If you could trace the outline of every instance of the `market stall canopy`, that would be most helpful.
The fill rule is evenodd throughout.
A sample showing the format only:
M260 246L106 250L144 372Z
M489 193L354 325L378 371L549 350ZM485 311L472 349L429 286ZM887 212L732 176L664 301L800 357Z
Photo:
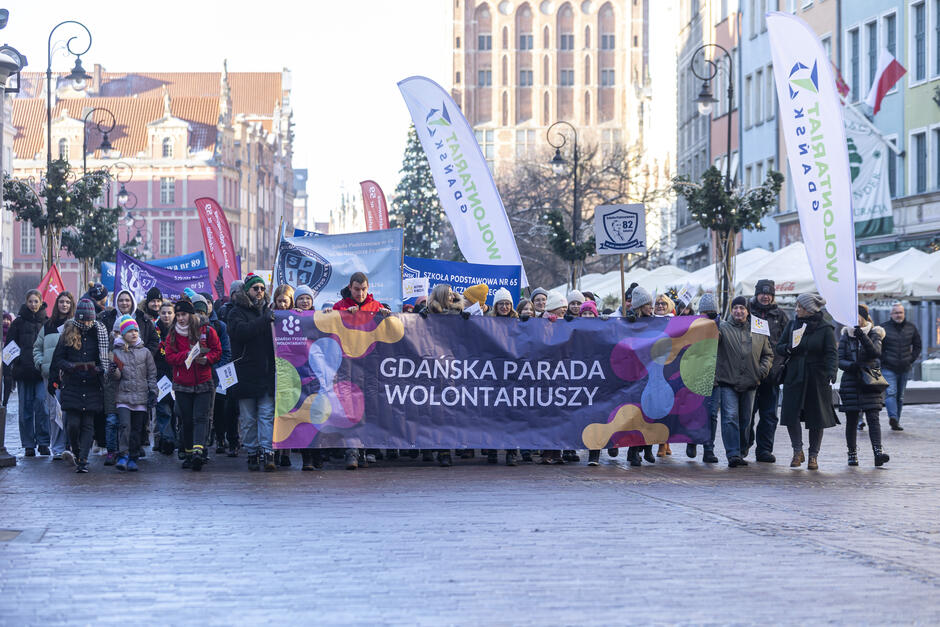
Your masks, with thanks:
M605 273L590 273L581 277L580 286L580 292L589 291L594 293L600 301L609 296L620 298L620 271L618 269ZM642 268L634 268L625 274L625 286L629 286L633 282L639 282L649 271ZM565 295L568 290L567 284L563 284L551 289Z
M774 253L755 264L750 269L738 267L735 293L753 295L757 281L764 278L774 280L777 295L796 295L806 292L816 292L817 290L809 264L803 242L796 242ZM904 283L901 277L891 273L884 272L868 264L857 262L857 285L858 293L870 297L880 295L902 295L904 291Z
M716 264L711 264L693 272L687 278L687 282L693 293L697 291L706 292L716 292ZM772 252L762 248L754 248L737 254L735 258L736 275L741 276L742 272L747 272L751 266L770 256Z
M893 255L874 261L870 265L888 273L900 276L904 282L904 294L910 294L913 288L913 280L924 271L928 265L930 254L914 248L910 248Z
M922 266L922 271L910 281L911 291L912 298L918 298L934 300L940 299L940 251L928 255Z

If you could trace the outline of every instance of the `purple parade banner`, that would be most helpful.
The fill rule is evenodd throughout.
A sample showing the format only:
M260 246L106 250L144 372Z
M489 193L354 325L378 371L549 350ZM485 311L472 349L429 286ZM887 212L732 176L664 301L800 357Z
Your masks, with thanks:
M140 261L118 250L115 265L114 290L115 294L124 288L134 294L135 302L143 300L148 290L155 286L159 288L164 298L176 301L182 297L184 288L188 287L198 292L211 292L208 267L203 267L193 270L174 270L160 267Z
M712 393L718 337L717 325L706 317L647 318L631 324L619 318L558 321L437 315L424 318L415 314L376 315L361 313L276 311L274 324L277 373L274 448L462 448L597 449L668 442L703 443L709 438L707 399Z

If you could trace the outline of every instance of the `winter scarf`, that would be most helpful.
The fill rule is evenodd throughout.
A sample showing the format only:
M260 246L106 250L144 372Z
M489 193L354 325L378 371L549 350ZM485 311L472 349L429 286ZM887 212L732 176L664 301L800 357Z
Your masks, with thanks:
M102 323L95 321L94 324L96 331L97 340L101 365L106 377L108 376L110 365L109 353L110 345L110 339L109 334ZM73 319L69 319L66 324L78 327L79 332L84 331L84 326L79 322Z

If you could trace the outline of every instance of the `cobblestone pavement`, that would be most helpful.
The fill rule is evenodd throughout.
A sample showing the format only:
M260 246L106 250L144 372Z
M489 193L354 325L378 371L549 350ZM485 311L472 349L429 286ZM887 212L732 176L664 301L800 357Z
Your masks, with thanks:
M15 468L0 469L0 624L299 624L582 624L940 623L940 542L937 453L940 448L940 406L906 407L905 432L884 434L891 463L876 470L865 446L859 468L846 467L842 428L827 430L818 472L790 469L786 430L777 432L777 464L734 469L687 459L678 445L671 458L637 469L603 455L602 466L490 466L478 457L448 469L414 462L389 462L350 473L337 467L311 473L292 468L271 473L248 473L244 459L215 458L201 473L180 470L176 460L149 454L136 474L116 472L94 457L91 474L79 475L50 458L22 458L15 419L9 420L7 442L20 461Z

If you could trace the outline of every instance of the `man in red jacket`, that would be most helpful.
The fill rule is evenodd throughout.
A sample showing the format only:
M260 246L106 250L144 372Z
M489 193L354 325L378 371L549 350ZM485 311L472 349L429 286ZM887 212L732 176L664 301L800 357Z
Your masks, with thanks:
M367 276L362 272L356 272L351 277L348 286L342 290L341 295L345 298L333 305L333 309L339 311L346 311L350 313L361 312L390 314L391 310L388 306L374 299L368 290L369 286Z

